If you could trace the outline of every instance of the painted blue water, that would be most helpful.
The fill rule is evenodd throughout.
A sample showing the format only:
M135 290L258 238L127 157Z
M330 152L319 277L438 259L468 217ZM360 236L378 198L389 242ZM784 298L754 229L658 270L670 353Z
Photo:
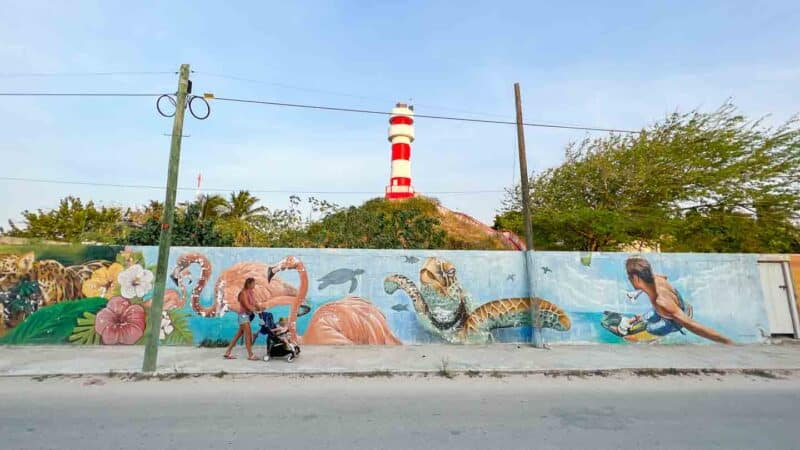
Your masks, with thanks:
M255 261L273 264L291 254L305 263L310 282L306 302L313 307L310 313L298 319L298 332L303 335L315 311L323 304L346 297L351 283L345 282L320 289L318 279L337 269L360 269L365 272L357 277L358 287L353 294L368 299L382 311L393 333L404 343L442 342L439 337L428 332L420 326L408 296L401 290L389 296L384 290L384 279L391 274L401 274L418 283L420 270L427 257L436 257L453 262L459 282L471 296L476 306L497 299L528 296L532 293L553 303L568 312L573 328L565 333L545 329L542 334L547 342L586 342L617 343L623 341L600 326L603 310L616 311L627 315L640 314L652 309L646 294L633 303L624 295L632 289L625 273L625 259L630 255L619 253L596 253L582 260L583 254L575 252L537 252L528 254L533 276L529 286L526 281L525 255L520 252L362 250L243 248L173 248L169 262L171 271L178 256L187 252L201 252L210 260L213 272L206 288L201 294L201 304L211 305L214 283L226 268L241 261ZM759 328L768 329L755 255L647 254L654 271L668 276L670 282L694 308L695 319L722 332L738 342L752 342L760 340ZM235 314L229 313L219 318L203 318L193 314L189 320L196 344L205 339L229 339L237 329ZM495 330L494 337L498 342L529 342L531 333L530 327ZM705 342L696 336L674 333L660 342ZM287 283L298 287L299 279L297 272L285 271L278 275ZM157 247L139 247L147 261L156 261ZM272 310L276 318L289 315L289 307L279 307ZM196 281L199 274L197 267L191 267ZM407 263L409 257L419 260ZM187 304L183 310L192 312Z

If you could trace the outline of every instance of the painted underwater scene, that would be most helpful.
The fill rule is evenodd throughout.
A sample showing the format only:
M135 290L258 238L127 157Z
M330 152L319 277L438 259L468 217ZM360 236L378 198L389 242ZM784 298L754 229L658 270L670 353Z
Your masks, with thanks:
M685 316L737 342L758 342L767 324L755 255L646 254L637 256L620 253L536 252L526 253L507 251L428 251L246 248L185 248L171 249L160 336L164 345L221 345L237 331L238 296L246 278L255 278L254 299L257 307L289 320L292 332L302 344L383 345L441 343L468 344L530 341L532 320L537 322L547 343L710 343L669 318L654 317L651 299L631 284L636 278L626 272L629 261L635 261L642 278L651 272L668 284ZM0 299L3 303L0 344L136 345L143 342L152 295L157 247L49 246L24 247L6 246L0 254ZM539 315L534 319L529 315L532 300L540 303ZM526 267L532 268L532 280L526 278Z

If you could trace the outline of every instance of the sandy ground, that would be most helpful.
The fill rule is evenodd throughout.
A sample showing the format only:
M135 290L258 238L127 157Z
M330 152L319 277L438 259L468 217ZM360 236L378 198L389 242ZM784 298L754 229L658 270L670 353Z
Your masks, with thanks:
M362 377L237 375L188 377L166 381L100 377L0 378L0 434L3 448L15 449L262 448L366 449L433 448L483 449L492 448L571 448L603 449L622 448L672 449L722 448L727 449L800 449L800 375L790 374L776 379L768 375L633 376L551 377L542 375L484 376L382 376Z

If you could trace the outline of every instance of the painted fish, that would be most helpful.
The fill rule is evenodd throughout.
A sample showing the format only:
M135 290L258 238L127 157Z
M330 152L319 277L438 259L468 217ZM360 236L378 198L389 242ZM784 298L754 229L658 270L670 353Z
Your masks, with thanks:
M392 306L391 309L395 311L409 311L408 306L409 305L405 304L401 303L402 304L397 304Z
M553 270L546 266L542 266L541 268L543 271L545 275Z
M350 286L349 293L353 293L356 289L358 285L357 276L366 272L361 269L354 269L356 270L342 268L333 271L327 274L323 277L317 280L320 284L317 290L322 290L331 285L336 285L350 282Z
M421 260L419 258L412 256L403 256L404 260L404 263L417 263Z
M509 274L507 277L506 281L509 281L514 282L515 280L515 274Z

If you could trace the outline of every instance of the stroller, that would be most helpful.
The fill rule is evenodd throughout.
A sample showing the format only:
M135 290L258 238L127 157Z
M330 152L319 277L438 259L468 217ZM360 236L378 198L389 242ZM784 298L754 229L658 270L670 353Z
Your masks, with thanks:
M261 324L260 331L253 336L253 344L260 334L266 335L266 352L263 358L265 362L273 358L279 358L286 357L287 362L293 362L296 357L300 354L300 347L296 345L296 351L292 352L285 343L276 337L272 330L277 327L274 321L273 315L267 311L263 311L258 314Z

